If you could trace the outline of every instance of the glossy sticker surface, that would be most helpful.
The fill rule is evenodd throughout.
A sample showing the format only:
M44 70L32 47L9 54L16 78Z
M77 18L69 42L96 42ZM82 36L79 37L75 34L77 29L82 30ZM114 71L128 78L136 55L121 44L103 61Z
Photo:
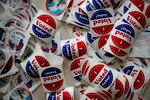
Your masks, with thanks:
M41 72L41 76L43 83L44 88L45 88L50 91L56 91L61 88L64 83L64 80L62 75L62 71L58 68L54 67L49 67L51 68L47 68Z
M62 46L62 52L64 56L65 57L70 60L72 60L79 57L83 55L87 52L87 48L86 44L83 40L79 39L72 39L74 40L69 40L65 42Z
M94 13L90 18L90 25L93 32L97 34L102 35L109 34L110 32L113 28L115 20L114 19L112 13L110 9L107 10L107 9L103 10L98 10L95 12Z

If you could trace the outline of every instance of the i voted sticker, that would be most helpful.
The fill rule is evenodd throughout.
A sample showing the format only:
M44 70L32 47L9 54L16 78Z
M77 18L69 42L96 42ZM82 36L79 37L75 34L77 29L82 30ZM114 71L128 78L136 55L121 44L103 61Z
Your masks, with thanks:
M145 2L142 0L128 0L130 1L125 1L125 3L118 9L123 11L121 12L122 16L124 14L131 9L136 9L142 12L143 12L145 6ZM119 12L120 12L120 11L119 10Z
M87 73L89 68L90 67L89 62L87 59L83 64L82 67L82 74L84 77Z
M90 33L92 34L88 33L87 36L89 35L89 37L86 37L90 40L87 40L92 48L93 48L93 50L97 51L103 48L107 42L108 38L109 38L110 34L103 35L99 36L94 36L94 34ZM92 38L92 36L93 36L93 37ZM91 42L91 43L90 44L90 42Z
M79 7L75 7L73 11L71 11L71 12L68 19L67 18L67 22L77 25L77 26L82 27L87 29L89 25L89 22L87 14L78 6Z
M136 35L137 35L142 31L143 31L146 26L147 21L146 17L142 12L138 11L130 11L123 16L123 21L126 23L131 25L135 32L137 32Z
M20 28L16 28L16 29L11 30L7 36L6 40L7 44L8 45L10 49L15 51L15 55L19 58L22 56L24 52L30 37L30 34L29 33L25 33L25 31L24 30Z
M32 57L26 58L28 59L22 62L21 61L21 65L25 73L29 76L33 78L39 78L38 70L39 66L37 63L37 62L34 57L35 56L30 56Z
M76 12L75 15L77 19L80 23L87 24L89 24L87 15L84 15Z
M132 43L135 38L135 34L134 30L130 25L126 24L122 24L115 27L115 29L116 29L114 33L116 35L112 35L111 37L114 44L118 47L122 49L126 49L130 47Z
M55 34L57 27L58 29L58 23L60 23L48 14L43 11L39 11L35 18L34 17L33 21L30 26L28 30L28 31L34 35L41 40L47 43L49 42L52 36L54 36L54 32Z
M80 58L73 60L73 62L71 64L70 69L71 73L75 80L80 81L82 80L82 73L81 69L80 60L84 58Z
M17 72L19 70L15 67L14 66L14 61L15 59L13 54L14 52L10 50L8 49L10 48L6 48L4 49L0 49L0 51L4 51L2 52L4 53L0 52L2 55L0 55L2 57L3 55L3 58L5 54L5 59L4 63L1 62L3 66L0 67L0 77L3 77L11 75Z
M135 29L134 31L134 27L133 29L132 25L128 24L120 19L121 20L118 20L115 24L110 36L108 39L108 40L104 48L105 51L111 54L124 61L127 57L135 40L137 36L138 32L137 34Z
M132 11L134 12L129 12L130 15L139 22L142 27L145 28L146 24L146 19L144 15L145 14L141 14L143 13L136 11Z
M138 70L134 69L134 66L129 66L123 69L123 70L125 74L130 75L133 77L135 77L134 84L134 89L136 90L140 88L144 85L145 81L145 76L143 71L142 70Z
M102 35L109 34L113 28L115 22L114 17L112 13L112 10L110 9L102 9L104 10L99 10L93 11L93 12L90 16L90 24L92 32L96 33L94 34Z
M86 42L84 40L80 39L71 39L73 40L68 40L64 43L62 43L62 53L64 57L70 60L72 60L81 56L85 54L86 54L87 50Z
M65 88L62 92L62 94L63 100L74 100L74 88L72 87L69 87Z
M88 16L86 15L84 11L80 8L76 8L77 11L73 12L73 14L75 19L75 23L76 23L82 26L88 26L89 24Z
M107 90L111 87L113 83L116 79L117 75L117 71L113 70L110 68L109 68L103 64L98 64L96 65L95 65L89 69L88 76L89 83L93 86L101 89Z
M121 49L115 46L106 44L106 46L104 48L105 51L108 52L109 55L109 52L112 57L113 57L114 55L115 56L120 59L123 60L125 60L127 56L127 53ZM113 55L113 56L112 56L112 55Z
M65 80L64 81L64 76L62 70L58 67L47 67L45 68L40 68L39 70L42 83L43 87L45 92L50 91L57 91L63 88L64 88Z
M140 92L137 90L139 90L145 85L146 81L146 77L144 71L145 70L141 67L140 67L133 63L129 61L128 63L127 61L127 63L123 69L123 72L128 75L130 75L133 79L133 87L136 92Z
M45 54L41 54L44 52L37 52L39 53L32 55L34 56L29 57L28 59L21 63L22 66L24 70L27 74L28 75L31 77L35 78L39 78L38 69L41 68L50 66L50 63L49 63L44 55Z
M32 65L30 61L28 61L25 68L26 68L26 71L28 75L34 78L39 78L39 76L37 72L34 68L35 68L34 65Z
M52 30L53 27L53 29L56 29L56 25L55 22L51 16L45 15L40 15L42 16L38 16L37 19L38 19L35 25L33 24L32 28L34 33L39 37L42 38L47 38L51 36L51 34L50 34ZM47 24L48 26L47 28L46 26L47 25L42 25L42 23L43 21L43 24ZM48 27L52 27L52 28L49 28Z

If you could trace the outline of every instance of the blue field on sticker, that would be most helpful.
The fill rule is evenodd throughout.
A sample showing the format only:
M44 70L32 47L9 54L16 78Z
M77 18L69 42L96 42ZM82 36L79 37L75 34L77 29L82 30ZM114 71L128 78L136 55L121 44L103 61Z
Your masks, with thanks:
M56 100L56 92L51 92L48 97L48 100Z
M93 11L94 9L93 5L88 1L87 2L86 7L87 11Z
M93 14L91 18L91 20L99 19L103 18L107 18L112 17L112 15L109 11L105 10L99 10Z
M42 38L47 38L51 36L50 33L47 32L40 28L35 25L32 25L32 29L34 34L39 37Z
M118 25L115 29L116 29L128 34L129 35L133 37L135 37L135 33L134 30L130 25L126 24L120 24L122 25Z
M91 35L93 34L87 33L87 39L90 44L91 44L99 37L95 37Z
M127 6L124 6L124 13L126 13L129 9Z
M39 77L38 73L34 70L32 65L31 64L29 60L26 65L26 71L28 75L34 78L39 78Z
M100 84L103 88L107 88L112 84L113 80L113 76L112 71L109 71L107 75Z
M74 77L77 81L81 81L82 77L82 75L77 75L79 76Z
M70 42L71 41L67 41L64 45L62 49L62 52L64 56L65 57L70 60L74 59L72 57L71 49Z
M55 67L51 67L46 69L42 72L41 77L44 77L56 75L61 73L61 70Z
M88 17L85 15L75 12L75 16L80 23L88 25L89 23Z
M92 0L93 2L93 4L96 9L100 9L105 8L104 4L99 0Z
M129 66L125 68L124 67L123 71L125 74L130 75L134 67L135 66Z

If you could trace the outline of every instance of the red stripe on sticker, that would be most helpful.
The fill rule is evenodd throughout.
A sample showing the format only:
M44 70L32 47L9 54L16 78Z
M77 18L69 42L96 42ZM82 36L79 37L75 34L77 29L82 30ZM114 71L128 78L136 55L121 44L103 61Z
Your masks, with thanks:
M127 53L120 49L114 46L110 46L110 48L115 55L120 56L125 56Z
M144 0L129 0L141 11L145 10L144 9L145 4Z
M145 77L143 71L141 69L140 72L139 72L137 77L136 78L134 82L134 89L136 90L140 88L144 85L145 81Z
M89 75L89 80L92 84L92 82L100 72L103 68L105 66L101 64L97 65L93 66L94 67L90 70Z
M94 27L92 28L95 33L102 35L109 34L113 28L114 24L110 25L106 25L104 26Z
M80 60L84 58L80 58L78 59L77 59L72 62L70 70L72 71L77 69L81 67L80 64Z
M124 95L124 87L121 81L117 79L116 80L115 88L116 90L115 99L119 99L120 97Z
M55 29L56 29L56 25L55 21L51 16L44 14L45 15L41 15L37 17L37 18L50 26Z
M55 91L59 89L60 89L63 84L64 80L63 82L63 78L62 80L56 82L50 83L44 83L43 86L47 89L51 91Z
M91 100L103 100L103 98L99 95L95 93L89 93L85 95ZM87 100L86 98L85 100Z
M86 75L87 72L90 66L88 64L88 60L83 64L82 69L82 74L85 75Z
M101 36L100 37L98 44L98 47L99 49L103 47L106 43L110 35L111 34L107 35Z
M125 79L125 87L124 94L127 94L128 90L129 92L130 86L129 81L124 75Z
M63 91L62 95L63 93L63 100L72 100L72 98L70 94L66 91Z
M41 67L46 67L50 66L49 62L43 57L41 56L35 56L35 57L37 61Z
M118 47L122 49L124 49L129 48L131 44L126 41L122 39L112 35L111 37L114 44Z
M144 15L140 12L136 11L132 11L134 12L129 12L129 14L137 20L144 29L146 25L146 19Z
M86 45L84 41L78 41L77 43L79 56L81 56L85 54L86 54L87 50L87 49Z

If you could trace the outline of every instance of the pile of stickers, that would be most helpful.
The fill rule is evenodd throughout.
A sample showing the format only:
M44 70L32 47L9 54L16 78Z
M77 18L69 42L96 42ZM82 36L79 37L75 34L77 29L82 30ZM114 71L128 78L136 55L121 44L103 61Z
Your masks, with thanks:
M34 92L38 87L42 86L43 89L38 92L45 94L46 100L144 100L144 96L150 77L150 50L149 46L150 40L150 3L148 3L143 0L43 0L44 8L40 9L33 4L31 0L0 0L0 7L1 11L0 20L0 99L5 100L39 100Z

